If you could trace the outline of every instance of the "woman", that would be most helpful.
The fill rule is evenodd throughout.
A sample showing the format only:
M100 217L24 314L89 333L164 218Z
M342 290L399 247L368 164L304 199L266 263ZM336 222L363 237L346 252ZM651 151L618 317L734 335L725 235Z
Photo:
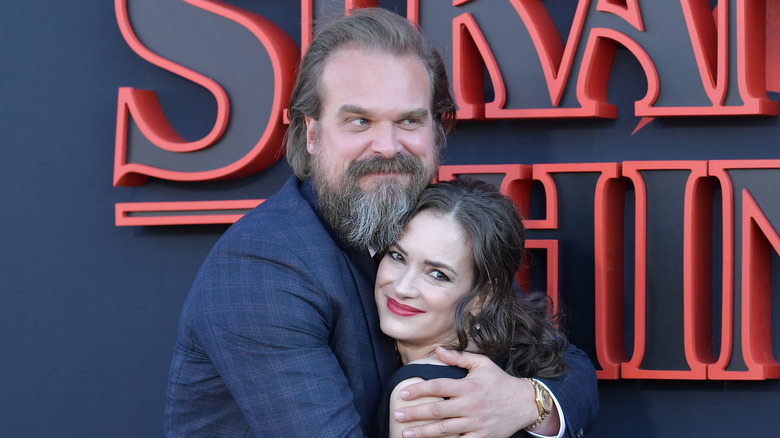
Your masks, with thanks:
M563 374L566 366L561 358L566 342L549 313L549 300L544 293L522 294L514 287L514 276L520 266L524 250L524 228L514 205L491 185L480 181L464 179L435 184L425 190L412 212L401 239L387 250L379 266L375 294L382 331L396 340L397 349L404 366L392 377L379 409L375 431L376 436L400 437L402 429L409 426L393 421L391 413L405 402L397 395L401 388L424 379L443 377L464 378L467 370L444 365L433 352L437 346L487 355L513 376L554 377Z

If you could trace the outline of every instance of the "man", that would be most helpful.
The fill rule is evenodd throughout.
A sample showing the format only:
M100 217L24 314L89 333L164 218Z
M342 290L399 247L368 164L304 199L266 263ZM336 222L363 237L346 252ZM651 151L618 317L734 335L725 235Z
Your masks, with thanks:
M183 309L167 392L165 427L168 436L361 437L369 430L382 385L399 363L391 341L379 329L373 296L376 267L369 253L395 242L402 228L402 218L437 170L441 148L454 123L454 104L440 56L409 22L389 11L359 10L324 27L308 47L291 100L287 150L288 160L296 175L276 194L231 227L217 243L198 274ZM476 432L481 436L506 436L534 424L533 432L546 436L579 435L593 422L598 406L594 368L582 352L571 347L565 357L573 372L564 378L543 381L557 402L548 416L536 405L535 384L509 376L483 356L439 351L442 361L471 370L463 380L435 380L408 387L408 399L424 396L447 397L442 401L405 408L395 414L400 421L444 420L407 429L405 436L426 437Z

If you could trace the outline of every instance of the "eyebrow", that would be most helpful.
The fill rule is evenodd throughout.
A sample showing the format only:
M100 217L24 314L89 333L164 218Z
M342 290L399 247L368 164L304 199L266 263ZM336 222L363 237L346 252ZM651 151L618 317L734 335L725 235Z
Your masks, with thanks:
M337 113L338 116L342 116L346 114L356 114L370 116L374 115L374 112L359 106L351 104L345 104L340 107ZM424 118L428 116L430 112L428 108L422 107L417 108L402 112L400 118Z
M426 108L422 107L420 108L419 108L404 112L402 115L405 118L423 118L428 116L430 111Z
M362 107L356 105L348 104L340 106L337 115L341 116L342 115L352 113L350 114L372 115L372 112Z
M425 261L424 259L425 264L438 268L442 268L448 270L453 273L457 274L457 271L447 264L426 259ZM403 248L403 247L396 243L394 246L403 253L408 254Z

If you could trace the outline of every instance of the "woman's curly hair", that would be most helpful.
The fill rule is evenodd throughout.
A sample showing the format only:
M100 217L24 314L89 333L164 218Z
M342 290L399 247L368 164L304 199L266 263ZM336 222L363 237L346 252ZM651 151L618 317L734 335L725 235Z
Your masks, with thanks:
M564 373L568 368L562 359L562 353L567 346L566 336L558 329L558 316L551 313L552 308L550 298L543 292L521 293L514 279L524 256L524 229L521 218L513 203L492 185L478 180L463 178L430 185L422 194L408 218L425 211L456 222L467 232L471 239L473 251L474 284L470 292L460 300L456 308L455 321L458 343L450 346L460 351L475 351L493 358L507 357L505 370L515 376L555 377ZM477 302L476 315L471 313Z

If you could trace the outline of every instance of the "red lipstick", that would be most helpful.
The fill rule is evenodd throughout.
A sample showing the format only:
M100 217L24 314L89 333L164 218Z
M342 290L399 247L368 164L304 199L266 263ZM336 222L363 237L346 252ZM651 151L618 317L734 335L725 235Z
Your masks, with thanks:
M408 317L423 313L425 312L411 306L403 304L392 298L388 297L387 300L387 307L389 311L397 315L404 317Z

